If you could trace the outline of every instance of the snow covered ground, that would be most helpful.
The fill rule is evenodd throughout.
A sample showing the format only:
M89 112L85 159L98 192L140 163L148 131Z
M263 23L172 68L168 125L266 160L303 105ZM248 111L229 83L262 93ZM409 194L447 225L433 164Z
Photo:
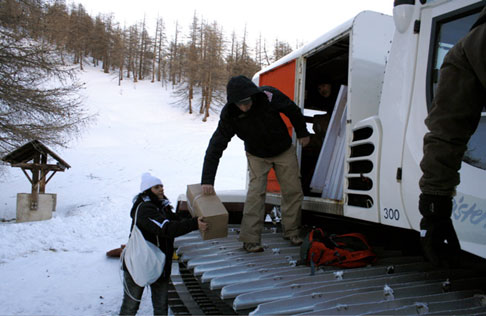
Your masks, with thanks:
M130 222L129 213L132 197L139 191L140 175L147 171L162 179L166 194L175 206L179 194L185 193L187 184L199 183L203 158L209 139L217 125L218 115L214 113L205 124L199 115L186 113L183 108L174 105L170 88L162 88L159 83L124 81L120 87L117 80L98 69L88 67L79 77L86 83L85 100L91 111L98 114L95 122L68 149L50 148L73 167L62 173L57 173L47 185L46 193L57 193L57 207L52 219L40 222L15 223L16 193L30 193L30 183L20 169L7 167L0 181L0 221L0 244L0 315L113 315L118 313L123 293L119 271L119 261L105 257L106 251L118 247L128 239ZM246 162L242 142L235 137L224 154L219 167L215 186L215 190L244 189ZM153 314L150 299L145 293L139 314Z

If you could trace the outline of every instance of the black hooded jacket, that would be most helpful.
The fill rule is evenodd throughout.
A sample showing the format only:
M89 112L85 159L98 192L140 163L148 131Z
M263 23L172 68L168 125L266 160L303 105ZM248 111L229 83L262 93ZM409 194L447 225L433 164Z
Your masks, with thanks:
M223 152L232 138L235 134L244 141L245 149L248 153L261 158L274 157L291 147L292 141L287 128L280 115L283 112L290 120L299 139L308 135L305 120L299 107L290 99L278 89L267 86L258 87L249 79L243 76L238 76L230 79L227 86L227 103L222 109L218 126L209 143L205 156L201 184L214 184L216 171ZM243 112L236 106L235 102L251 96L253 104L249 111Z
M147 190L137 196L130 213L132 219L131 230L134 224L134 219L137 208L140 205L137 216L137 226L146 240L151 242L159 247L166 256L166 260L163 275L166 279L171 275L172 258L174 250L174 238L183 235L192 231L198 229L198 222L196 217L188 219L182 219L176 214L172 212L172 208L167 200L160 200L149 190Z

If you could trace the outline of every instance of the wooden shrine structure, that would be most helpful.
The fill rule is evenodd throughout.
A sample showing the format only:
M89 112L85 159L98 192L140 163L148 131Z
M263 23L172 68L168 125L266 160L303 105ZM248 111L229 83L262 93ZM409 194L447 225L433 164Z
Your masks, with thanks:
M58 171L62 172L71 167L71 166L38 140L33 140L8 154L1 159L9 164L13 167L21 168L31 184L30 206L30 210L37 210L38 208L39 194L44 194L45 192L46 185L54 175ZM49 160L55 160L55 163L49 163ZM31 176L30 174L26 171L31 171Z

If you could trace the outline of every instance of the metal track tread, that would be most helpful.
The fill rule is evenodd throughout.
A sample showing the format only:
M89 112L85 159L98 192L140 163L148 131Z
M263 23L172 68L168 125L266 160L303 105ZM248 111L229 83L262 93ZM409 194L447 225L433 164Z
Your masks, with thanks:
M261 253L246 253L241 247L234 233L223 239L204 241L196 234L189 234L183 239L177 241L178 249L180 275L189 294L204 315L244 315L277 314L281 315L302 313L308 315L421 314L425 311L431 314L481 315L486 313L486 278L485 261L481 260L478 265L456 269L437 268L424 260L420 253L410 252L404 255L400 248L389 248L377 249L378 259L372 266L352 269L344 269L333 267L325 267L312 274L309 267L294 264L299 258L300 247L291 246L288 241L283 240L282 234L274 230L267 230L262 233L262 241L265 251Z
M168 301L169 307L173 314L176 315L191 315L191 314L188 309L184 304L179 295L173 283L169 281L168 297Z
M195 302L198 306L200 311L201 311L200 315L236 315L233 309L221 300L215 293L210 290L208 285L201 284L191 272L185 265L184 263L180 262L179 267L180 275L187 289Z
M169 305L174 315L201 315L203 314L196 302L194 301L193 297L185 285L181 276L178 273L177 275L173 274L171 277L171 281L170 285L174 287L169 288L169 297L171 297L170 295L177 296L178 300L174 299L174 300L169 299ZM170 292L172 291L176 292L173 294Z

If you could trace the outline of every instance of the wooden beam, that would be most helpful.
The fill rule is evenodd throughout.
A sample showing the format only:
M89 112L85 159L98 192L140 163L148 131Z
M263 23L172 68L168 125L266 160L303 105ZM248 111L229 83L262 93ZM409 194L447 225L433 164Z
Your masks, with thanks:
M39 171L41 171L40 183L39 188L39 193L45 193L46 182L46 178L47 174L49 171L48 169L43 168ZM47 155L43 154L41 156L41 165L47 165Z
M28 179L31 184L32 184L32 180L28 173L26 172L24 168L21 168L21 169L24 173Z
M53 171L53 172L46 181L46 185L47 184L57 171Z
M43 172L42 171L41 176L38 182L39 184L39 193L45 193L45 189L46 179L47 174L49 171L45 172Z
M12 167L17 167L25 169L34 170L32 169L43 170L62 171L66 170L62 167L58 165L50 164L45 164L45 165L37 163L18 163L16 164L11 164Z
M33 168L31 169L32 175L32 185L31 200L31 204L30 209L32 210L36 210L38 205L39 182L39 173L40 169L38 168ZM34 165L40 165L40 153L36 153L34 157Z

